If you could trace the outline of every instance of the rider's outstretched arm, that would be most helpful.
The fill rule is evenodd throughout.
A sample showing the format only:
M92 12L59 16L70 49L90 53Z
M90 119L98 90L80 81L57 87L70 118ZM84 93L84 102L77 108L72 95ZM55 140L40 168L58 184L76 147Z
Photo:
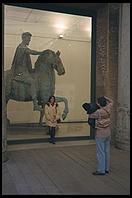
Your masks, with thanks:
M28 47L26 50L26 53L28 53L32 55L40 55L44 52L43 51L41 52L29 49Z

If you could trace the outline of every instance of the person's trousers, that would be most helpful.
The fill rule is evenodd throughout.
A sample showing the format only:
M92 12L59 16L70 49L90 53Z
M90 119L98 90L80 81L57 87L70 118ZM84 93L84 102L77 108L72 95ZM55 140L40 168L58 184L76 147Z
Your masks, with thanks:
M96 136L96 148L97 156L98 166L97 170L98 172L105 173L105 171L109 171L110 165L110 141L111 137L109 136L105 138L97 138Z
M50 140L53 141L55 141L55 127L49 127Z

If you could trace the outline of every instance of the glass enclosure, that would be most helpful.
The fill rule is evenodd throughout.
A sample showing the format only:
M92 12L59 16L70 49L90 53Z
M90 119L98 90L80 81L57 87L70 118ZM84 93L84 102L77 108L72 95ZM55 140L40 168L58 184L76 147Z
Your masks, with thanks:
M35 9L4 5L4 70L6 71L11 69L12 62L16 48L21 42L21 36L23 32L30 32L32 36L30 43L28 47L33 50L42 51L48 49L52 50L55 52L60 51L60 57L63 63L65 70L65 75L59 76L55 71L55 96L60 97L65 97L68 101L69 112L65 120L61 119L61 121L58 125L56 136L60 137L79 136L90 136L90 128L87 122L88 117L82 106L83 103L91 101L91 55L92 17L61 13ZM7 105L7 116L11 124L24 126L28 126L28 124L38 124L39 122L40 115L39 111L33 111L33 105L32 101L26 102L15 101L10 99ZM47 137L46 133L38 130L31 132L31 127L30 129L30 133L19 130L19 132L11 130L8 134L8 139L39 138ZM32 66L33 68L38 56L31 55ZM64 109L64 103L60 101L59 106L62 114ZM43 127L45 124L44 117L43 119Z

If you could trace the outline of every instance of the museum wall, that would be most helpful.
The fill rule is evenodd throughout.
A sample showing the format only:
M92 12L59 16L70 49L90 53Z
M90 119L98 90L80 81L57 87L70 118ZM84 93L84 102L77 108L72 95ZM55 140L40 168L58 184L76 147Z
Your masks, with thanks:
M29 47L36 50L41 51L49 48L55 51L60 50L61 54L60 56L65 68L66 73L62 76L58 76L56 72L56 88L55 95L58 96L64 97L68 99L69 107L69 113L65 121L87 121L87 113L83 110L81 105L85 102L90 102L90 97L91 65L91 42L78 41L71 39L66 40L64 39L52 39L53 46L46 44L50 42L51 38L42 38L37 35L33 36ZM10 99L7 106L7 115L11 122L12 123L38 123L40 115L38 111L33 111L33 106L32 102L17 102ZM4 43L4 69L5 71L11 68L11 65L16 48L21 41L21 35L10 34L6 33ZM33 66L36 60L38 56L31 56L32 62ZM60 108L62 112L64 108L64 104L60 102ZM30 31L30 29L26 31Z

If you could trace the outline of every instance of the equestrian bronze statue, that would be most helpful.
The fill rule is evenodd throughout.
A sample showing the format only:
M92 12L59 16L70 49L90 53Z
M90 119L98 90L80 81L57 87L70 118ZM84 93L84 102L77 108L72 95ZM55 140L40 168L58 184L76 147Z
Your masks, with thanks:
M42 124L44 113L44 107L46 103L47 103L50 96L55 94L55 71L56 69L58 75L62 75L65 74L65 70L62 61L60 57L60 53L58 50L55 54L55 52L49 49L48 49L41 52L40 53L36 62L35 61L34 69L30 68L30 72L26 70L28 70L27 63L23 65L23 66L27 67L22 70L19 70L19 68L15 74L15 67L8 70L4 72L5 76L3 77L5 77L6 105L10 99L17 101L25 101L23 102L33 101L34 106L33 110L37 110L40 111L40 118L39 123ZM58 96L55 96L56 102L64 102L65 106L62 116L63 121L66 117L68 112L68 102L66 98ZM30 60L29 57L27 60L28 60L30 64ZM33 86L30 84L34 83L34 85Z

